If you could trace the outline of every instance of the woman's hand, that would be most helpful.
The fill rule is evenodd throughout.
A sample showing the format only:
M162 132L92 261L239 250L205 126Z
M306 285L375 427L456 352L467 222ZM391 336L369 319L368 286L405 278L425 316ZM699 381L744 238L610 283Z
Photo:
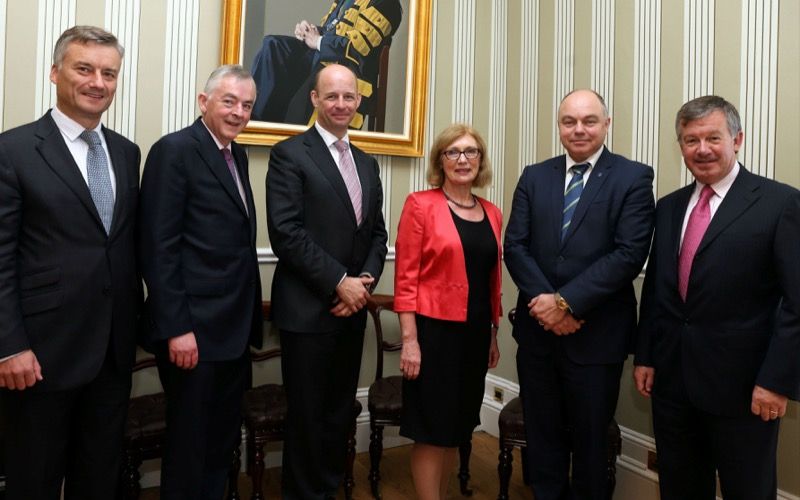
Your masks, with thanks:
M403 341L400 359L400 370L405 378L411 380L416 379L419 375L421 363L421 353L419 345L416 339L414 340Z
M493 329L491 339L489 351L488 368L491 369L496 367L498 363L500 358L500 354L497 342L496 334L496 330Z

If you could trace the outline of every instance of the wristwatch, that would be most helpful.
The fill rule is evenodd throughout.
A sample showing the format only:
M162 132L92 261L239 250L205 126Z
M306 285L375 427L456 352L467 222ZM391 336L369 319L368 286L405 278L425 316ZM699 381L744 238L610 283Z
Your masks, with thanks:
M568 303L565 298L561 296L559 292L555 292L554 296L556 305L560 310L564 311L571 312L571 309Z

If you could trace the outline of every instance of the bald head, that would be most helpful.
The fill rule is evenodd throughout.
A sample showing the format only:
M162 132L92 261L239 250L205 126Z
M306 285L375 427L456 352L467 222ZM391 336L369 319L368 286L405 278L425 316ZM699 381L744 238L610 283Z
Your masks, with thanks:
M570 92L562 99L558 113L558 125L560 138L563 145L572 159L577 162L584 162L602 147L606 137L611 120L602 96L590 89L581 89Z
M354 116L362 99L358 93L356 75L347 67L336 64L331 64L322 69L317 75L314 88L311 92L312 103L317 113L317 121L323 128L340 138L346 135L348 127Z

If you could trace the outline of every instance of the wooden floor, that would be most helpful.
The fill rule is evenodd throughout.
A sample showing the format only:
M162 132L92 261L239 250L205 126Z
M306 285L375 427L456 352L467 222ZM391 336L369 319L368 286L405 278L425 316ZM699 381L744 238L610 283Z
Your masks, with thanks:
M483 432L478 432L473 435L473 450L470 462L470 486L473 491L472 500L495 500L499 491L497 469L499 447L497 439ZM399 500L415 498L409 463L410 445L384 450L381 466L381 492L383 500ZM354 467L354 473L356 485L353 497L358 500L372 499L368 480L369 464L369 455L365 452L357 455ZM530 489L524 486L521 473L519 449L514 449L513 470L509 493L510 499L533 499ZM264 491L267 499L280 499L280 468L267 469L264 484ZM252 490L248 476L241 474L239 481L240 493L243 500L249 499ZM463 498L459 492L458 481L454 473L450 483L449 498L456 499ZM155 500L159 498L157 488L143 490L140 500ZM345 495L341 491L338 498L343 499Z

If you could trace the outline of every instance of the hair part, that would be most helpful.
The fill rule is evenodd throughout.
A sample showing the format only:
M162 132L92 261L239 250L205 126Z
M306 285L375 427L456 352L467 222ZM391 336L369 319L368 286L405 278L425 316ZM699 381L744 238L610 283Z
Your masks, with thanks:
M214 92L224 78L231 77L236 78L237 81L250 80L255 88L255 82L251 74L244 66L236 64L221 65L212 72L206 82L203 92L208 95Z
M124 48L119 42L115 35L99 27L84 25L78 25L70 28L63 32L55 44L53 55L53 65L60 68L65 56L67 49L70 44L75 43L86 45L91 43L103 46L110 46L114 48L118 51L120 58L124 57Z
M567 93L561 100L559 104L559 110L563 103L568 97L577 92L582 91L586 91L592 93L597 99L601 105L603 112L603 117L608 119L609 115L609 111L607 105L603 96L594 90L586 88L588 89L574 89Z
M490 162L487 156L487 149L486 142L478 131L469 125L461 123L456 123L450 125L441 131L435 139L430 151L429 164L426 175L429 186L440 187L444 184L445 176L442 164L443 153L449 145L464 136L471 136L477 142L480 153L480 162L477 175L472 185L479 188L486 186L491 182L492 174Z
M676 116L675 125L675 129L678 141L680 141L682 128L687 124L692 121L703 118L716 111L720 111L725 115L728 131L733 138L742 131L740 116L735 106L720 96L712 95L706 95L691 100L682 105Z

